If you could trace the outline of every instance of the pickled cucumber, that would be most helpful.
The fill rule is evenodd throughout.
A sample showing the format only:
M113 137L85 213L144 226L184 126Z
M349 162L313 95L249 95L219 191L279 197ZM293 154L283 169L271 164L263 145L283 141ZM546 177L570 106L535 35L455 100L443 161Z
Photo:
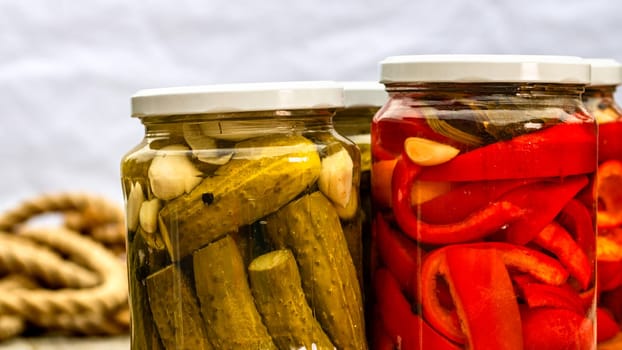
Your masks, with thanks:
M178 349L185 349L192 350L213 348L208 340L204 322L201 317L198 304L191 284L178 265L170 265L165 268L149 276L146 280L149 302L154 320L162 342L167 350Z
M201 314L206 323L209 338L215 349L237 350L276 349L274 344L257 310L251 293L242 259L234 240L228 235L223 238L208 245L196 251L193 255L193 262L196 291L200 301Z
M278 250L260 256L253 260L249 267L249 273L252 289L256 304L275 343L279 349L334 349L334 346L314 317L311 309L307 303L302 287L297 265L295 260L290 250Z
M151 312L147 303L148 299L148 295L144 281L144 276L148 275L150 271L140 271L139 266L148 268L150 264L143 260L147 257L155 258L158 254L152 255L145 253L149 248L142 235L138 234L134 236L132 243L133 248L128 251L128 264L130 268L129 278L130 308L133 332L131 339L131 349L138 350L157 350L164 349L155 326Z
M369 135L361 135L359 136L368 138L366 143L362 143L356 142L357 140L358 139L352 138L356 143L359 148L361 156L361 172L370 171L371 169L371 148L370 144Z
M299 266L303 289L308 302L323 328L338 349L366 349L362 302L357 275L340 223L339 218L332 204L321 192L314 192L291 203L266 219L268 236L277 247L291 249Z
M319 175L321 164L315 144L302 136L288 135L267 136L240 142L236 147L236 156L226 164L220 167L213 176L206 178L188 194L179 197L166 204L160 212L160 228L166 245L173 260L177 261L188 254L243 225L247 225L283 206L316 181Z
M343 232L356 269L359 282L361 288L363 274L362 263L362 217L364 213L360 210L358 190L361 176L361 172L357 170L362 161L359 147L343 141L331 134L316 134L316 138L326 145L324 152L325 156L322 160L322 169L318 183L319 190L332 202L337 213L342 222ZM370 142L369 135L360 135L358 141ZM351 189L345 192L346 185Z
M349 252L355 267L360 288L363 289L363 243L362 238L363 216L362 214L357 216L354 220L342 221L342 228L348 247Z

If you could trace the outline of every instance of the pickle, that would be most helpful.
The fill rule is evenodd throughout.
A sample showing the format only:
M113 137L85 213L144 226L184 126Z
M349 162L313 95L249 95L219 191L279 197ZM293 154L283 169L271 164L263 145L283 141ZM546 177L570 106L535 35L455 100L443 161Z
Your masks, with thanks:
M252 289L256 304L276 345L280 349L334 349L334 346L317 321L313 316L313 312L307 303L302 287L297 265L290 250L278 250L260 256L252 261L249 267L249 272Z
M140 261L148 257L154 258L157 254L152 255L146 252L149 248L142 235L134 235L132 244L133 248L128 250L128 264L130 269L129 278L130 308L133 330L131 340L131 349L140 350L157 350L164 349L159 337L158 332L154 324L152 315L148 305L148 297L146 288L141 275L145 276L149 273L141 273L138 266L149 266L148 262Z
M253 139L241 142L236 147L236 156L226 164L220 167L213 176L206 178L187 195L183 195L167 203L160 212L160 229L172 259L176 261L228 233L236 231L240 226L247 225L268 214L273 212L290 201L316 181L319 175L321 164L315 144L301 136L279 135Z
M235 242L242 257L244 267L245 266L249 266L253 259L257 257L273 250L264 232L265 230L265 224L261 219L249 225L241 227L238 231L232 232L229 234Z
M315 313L322 327L338 349L366 349L362 302L362 298L356 271L340 224L339 218L332 204L321 192L314 192L291 203L266 219L268 236L279 249L287 248L291 249L299 265L303 289L308 302Z
M242 258L233 238L227 235L223 238L208 245L193 253L193 260L195 284L200 303L201 313L206 323L209 338L215 349L236 349L240 350L251 349L276 349L274 344L255 306L248 282Z
M362 211L361 215L357 216L354 220L342 221L342 228L348 247L349 252L355 267L360 288L363 289L363 243L362 239L363 217Z
M341 141L333 135L320 133L313 136L326 145L324 152L325 156L322 160L322 169L318 182L318 189L332 202L341 221L345 238L359 278L359 285L362 286L362 239L361 235L362 225L361 220L364 213L360 211L358 186L360 182L361 172L357 170L362 160L359 146ZM370 142L369 135L359 135L351 140ZM344 192L345 186L351 186L351 190Z
M171 261L158 232L151 234L145 232L139 227L135 234L129 242L132 247L129 258L129 267L141 282L150 275L163 268L170 265Z
M146 280L149 301L153 317L163 343L166 349L185 349L192 350L213 348L209 342L197 301L188 278L183 273L178 265L173 264L149 276Z
M371 169L371 147L369 143L356 143L359 148L361 156L361 172L368 171L372 170Z
M244 266L248 266L253 259L254 255L254 244L253 235L249 227L248 229L241 229L240 231L232 232L230 235L233 239L237 246Z

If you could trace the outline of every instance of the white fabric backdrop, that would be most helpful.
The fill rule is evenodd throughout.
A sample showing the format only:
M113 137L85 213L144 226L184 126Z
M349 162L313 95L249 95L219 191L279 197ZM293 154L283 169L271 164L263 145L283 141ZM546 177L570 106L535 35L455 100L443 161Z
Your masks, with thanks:
M455 0L297 0L206 0L150 1L92 0L86 1L0 0L0 211L24 199L44 192L84 190L102 194L122 203L118 166L122 155L142 139L142 124L129 116L129 97L140 88L237 82L331 79L336 80L378 80L377 62L387 56L398 54L461 53L559 54L610 57L622 60L621 2L614 0L542 0L538 1L480 0L465 1Z

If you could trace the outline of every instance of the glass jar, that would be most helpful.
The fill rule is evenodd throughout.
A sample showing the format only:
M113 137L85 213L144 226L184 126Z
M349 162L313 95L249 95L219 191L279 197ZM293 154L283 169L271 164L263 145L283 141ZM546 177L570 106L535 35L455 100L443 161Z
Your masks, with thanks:
M592 188L597 162L597 128L594 119L586 112L580 96L590 78L589 65L578 58L545 56L442 55L438 56L398 56L388 58L381 63L382 80L389 93L389 101L375 116L372 125L372 183L375 260L373 264L374 305L373 346L378 348L400 344L403 349L593 349L595 345L594 306L595 204Z
M362 214L359 221L353 221L351 225L358 225L362 229L354 229L361 232L363 238L351 236L354 241L348 244L353 247L359 246L351 251L356 265L361 273L360 280L367 279L362 277L363 271L369 271L368 266L363 266L363 262L369 262L369 245L371 237L371 183L370 179L371 159L371 141L370 130L372 119L379 108L386 103L388 96L383 85L376 82L343 82L344 108L337 110L333 121L334 127L338 133L353 141L359 148L361 156L360 192Z
M614 99L614 94L618 85L622 83L622 66L619 62L609 59L591 59L586 61L591 64L591 83L586 88L582 98L587 109L595 118L599 125L599 162L597 187L598 203L597 221L598 225L597 250L598 289L599 293L597 314L599 333L598 342L604 341L614 337L619 332L622 321L622 256L622 111Z
M285 83L240 84L145 90L132 96L132 114L145 125L145 138L122 159L122 181L127 213L128 266L132 322L131 349L265 349L316 348L366 349L362 296L356 271L343 229L358 211L358 174L360 170L360 153L353 143L335 132L331 122L335 109L343 107L341 86L330 82L291 82Z

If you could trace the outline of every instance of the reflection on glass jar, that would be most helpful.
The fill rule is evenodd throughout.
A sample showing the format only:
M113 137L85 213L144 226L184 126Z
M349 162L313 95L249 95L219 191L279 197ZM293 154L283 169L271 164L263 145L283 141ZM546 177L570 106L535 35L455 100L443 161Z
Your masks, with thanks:
M128 262L132 323L132 349L268 349L315 348L366 349L362 296L357 273L345 235L361 235L346 230L352 221L360 220L358 189L361 154L352 142L335 132L331 123L335 110L342 107L342 89L338 84L327 82L290 83L225 85L145 90L132 97L133 116L140 118L145 128L145 138L122 159L122 180L127 212L128 240Z
M369 293L369 284L370 276L364 275L362 271L370 271L370 266L364 264L370 262L371 220L371 182L370 177L371 171L371 142L370 129L373 116L386 102L388 96L383 85L376 82L343 82L344 108L337 110L333 122L336 131L352 141L358 146L361 156L360 189L360 207L362 211L361 220L352 223L354 232L361 232L362 237L349 236L353 241L349 243L349 247L355 247L351 252L357 268L360 272L359 279L364 282L365 295Z
M398 56L381 62L382 80L389 93L389 101L374 118L372 126L372 190L374 214L373 269L374 302L373 345L377 347L401 344L402 348L445 349L592 349L595 338L593 307L594 303L595 209L592 186L596 169L597 145L595 120L585 111L580 96L589 80L589 65L578 58L542 56Z
M622 166L622 111L614 99L615 88L622 82L622 65L618 62L608 59L592 59L587 61L591 64L591 84L587 87L583 97L584 104L588 110L595 118L599 125L599 159L597 188L598 204L597 220L598 226L597 249L598 285L597 289L599 293L597 314L598 322L598 342L606 341L616 336L620 331L622 320Z

